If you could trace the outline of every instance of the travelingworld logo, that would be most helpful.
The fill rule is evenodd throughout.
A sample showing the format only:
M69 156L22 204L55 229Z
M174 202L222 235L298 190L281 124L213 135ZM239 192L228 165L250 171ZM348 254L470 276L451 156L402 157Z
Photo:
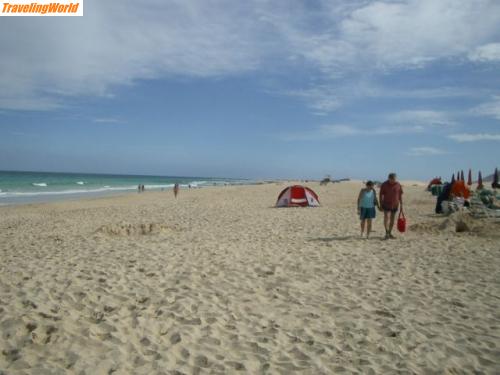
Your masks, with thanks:
M61 2L55 2L52 0L24 1L20 0L11 0L13 1L6 0L1 6L0 16L83 16L83 0L64 0Z

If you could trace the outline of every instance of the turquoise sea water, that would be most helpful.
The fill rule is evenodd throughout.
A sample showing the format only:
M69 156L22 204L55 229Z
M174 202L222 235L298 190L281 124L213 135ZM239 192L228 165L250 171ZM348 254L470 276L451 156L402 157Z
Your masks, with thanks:
M19 203L37 202L73 197L110 194L119 192L136 191L139 184L145 185L146 191L172 188L175 183L180 184L181 188L190 186L194 188L217 185L236 184L246 184L252 182L248 180L225 179L219 178L185 177L159 176L120 175L64 173L0 171L0 205Z

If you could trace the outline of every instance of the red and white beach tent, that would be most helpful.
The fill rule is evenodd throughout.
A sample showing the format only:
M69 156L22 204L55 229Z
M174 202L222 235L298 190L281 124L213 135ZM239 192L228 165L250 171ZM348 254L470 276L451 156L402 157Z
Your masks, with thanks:
M311 206L315 207L320 205L318 196L312 189L299 185L294 185L286 188L279 194L277 202L275 207L287 207L300 206L304 207L307 206Z

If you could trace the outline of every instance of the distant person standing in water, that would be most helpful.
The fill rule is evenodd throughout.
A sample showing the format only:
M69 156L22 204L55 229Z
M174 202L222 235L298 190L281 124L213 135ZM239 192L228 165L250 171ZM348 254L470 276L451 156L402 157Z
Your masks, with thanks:
M175 183L173 189L174 196L176 199L179 191L179 184L177 183Z
M392 230L394 226L395 216L399 209L403 210L403 199L402 201L403 190L400 184L397 180L397 177L395 173L390 173L387 180L381 185L380 192L380 201L381 207L384 212L384 225L386 233L384 239L392 239L396 238L392 234Z
M138 188L138 193L140 193L142 189L142 187L139 183Z
M361 222L361 237L363 237L365 226L366 223L366 237L369 238L372 227L372 219L374 219L376 215L376 211L375 207L380 208L377 198L376 192L374 188L374 184L372 181L368 181L365 188L361 189L357 199L358 212Z

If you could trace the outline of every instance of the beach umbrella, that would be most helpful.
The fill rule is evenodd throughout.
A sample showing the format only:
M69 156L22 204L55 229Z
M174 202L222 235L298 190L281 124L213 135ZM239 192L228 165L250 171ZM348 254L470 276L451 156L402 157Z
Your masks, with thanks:
M500 187L499 183L499 179L498 168L495 168L495 170L493 178L492 187L495 189Z
M460 175L460 179L461 181L465 181L464 174L463 170L462 170Z
M452 174L451 183L454 183L455 181L455 174Z
M472 173L471 169L469 169L468 174L468 178L467 185L471 186L472 184Z
M479 171L478 174L478 184L477 189L481 189L483 188L483 184L481 171Z

